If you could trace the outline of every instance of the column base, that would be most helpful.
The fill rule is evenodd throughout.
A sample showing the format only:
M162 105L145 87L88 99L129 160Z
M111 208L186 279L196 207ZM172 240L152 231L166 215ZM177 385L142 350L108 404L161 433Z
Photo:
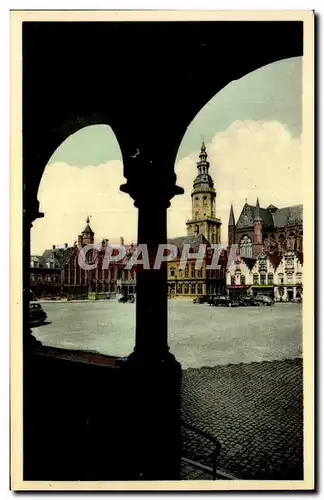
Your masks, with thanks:
M130 452L126 458L132 462L133 467L128 466L127 470L133 470L134 477L129 479L140 480L180 480L181 444L180 409L181 366L172 354L167 351L158 356L150 357L135 350L124 363L122 369L124 373L129 420L128 439Z

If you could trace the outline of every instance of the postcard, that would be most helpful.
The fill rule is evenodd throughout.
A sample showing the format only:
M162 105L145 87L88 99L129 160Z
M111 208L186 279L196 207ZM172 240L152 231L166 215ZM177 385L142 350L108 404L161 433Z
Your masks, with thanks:
M11 490L199 491L208 490L314 490L314 11L33 11L11 10Z

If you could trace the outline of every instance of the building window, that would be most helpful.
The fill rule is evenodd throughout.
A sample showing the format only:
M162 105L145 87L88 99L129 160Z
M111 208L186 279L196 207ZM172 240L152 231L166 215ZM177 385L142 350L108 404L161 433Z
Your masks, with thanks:
M195 284L191 284L190 287L190 293L193 295L195 295L196 291L196 286Z
M198 291L197 289L198 292L198 295L202 295L202 286L200 283L197 287Z
M189 276L189 270L188 265L186 265L185 270L185 278L188 278Z
M30 279L31 281L35 281L35 276L32 272L30 275Z
M197 273L198 278L202 278L202 269L199 269Z
M184 294L188 295L189 293L189 285L187 284L185 285L184 286Z
M273 275L272 273L268 273L268 283L269 285L273 285Z
M291 273L287 273L287 283L290 284L292 283L293 279L293 274Z
M231 276L231 285L235 285L235 276Z
M113 280L115 279L115 270L116 269L112 268L110 270L110 279Z
M261 274L260 272L260 283L261 285L265 285L266 283L266 274L262 272Z
M245 275L241 275L241 285L245 285L246 283Z
M252 258L252 241L247 235L243 236L240 242L240 254L242 257L251 258Z
M191 264L191 277L195 277L195 264Z
M284 283L284 277L283 273L279 273L278 278L279 276L279 283L282 284Z
M258 285L259 283L259 276L256 272L254 275L253 273L253 283L254 285Z
M302 284L302 273L297 273L296 276L296 284Z
M182 284L178 284L177 287L177 292L178 294L182 294Z

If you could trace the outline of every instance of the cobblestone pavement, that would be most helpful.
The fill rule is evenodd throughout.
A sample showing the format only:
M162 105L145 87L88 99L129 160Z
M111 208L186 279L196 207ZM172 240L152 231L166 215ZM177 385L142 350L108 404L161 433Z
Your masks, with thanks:
M182 419L198 428L211 434L219 440L222 446L217 467L228 472L241 479L279 479L291 480L302 479L303 452L302 360L298 359L246 363L217 366L210 368L188 369L183 372L182 395ZM210 460L206 457L212 450L207 441L191 434L183 430L183 444L186 456L190 458L205 455L198 460L206 465L210 465ZM183 463L182 472L182 479L211 479L210 474Z

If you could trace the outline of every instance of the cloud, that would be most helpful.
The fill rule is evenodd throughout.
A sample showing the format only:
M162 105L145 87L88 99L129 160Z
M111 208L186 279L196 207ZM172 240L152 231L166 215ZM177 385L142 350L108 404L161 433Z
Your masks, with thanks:
M292 137L285 125L277 121L265 121L243 120L232 123L228 129L215 135L210 143L206 145L210 163L210 172L214 180L217 193L216 204L216 215L222 219L222 242L227 243L227 227L230 203L233 202L236 220L247 197L249 203L254 204L258 195L262 208L272 204L279 207L302 203L301 139ZM45 248L51 248L52 244L73 243L85 225L85 220L88 213L92 215L91 225L96 234L96 241L106 238L117 242L122 235L128 241L136 241L137 225L137 211L128 195L120 192L119 186L125 182L121 161L116 160L101 165L79 168L63 163L55 163L46 167L39 190L38 198L45 217L34 222L32 230L32 253L42 253ZM185 195L174 197L168 210L168 236L172 237L186 234L185 220L191 216L191 194L193 180L197 173L196 164L199 151L194 151L176 163L177 184L185 189Z
M120 237L131 240L136 241L137 225L137 211L131 198L119 190L120 185L125 183L121 161L112 161L101 165L81 168L63 163L57 163L47 166L44 172L38 192L38 198L40 202L40 210L44 212L45 218L34 221L31 233L32 253L42 253L45 248L51 248L53 244L62 245L66 242L72 245L85 226L87 214L92 214L91 226L95 233L96 240L100 241L104 238L118 242Z
M302 203L302 160L301 139L293 137L285 125L277 121L265 121L243 120L236 121L225 131L216 134L210 143L206 145L210 164L210 173L214 180L217 193L216 204L216 215L222 219L222 242L227 243L227 227L230 205L233 201L235 215L237 219L247 197L249 204L254 204L259 196L261 207L267 207L270 203L280 207ZM184 235L184 230L179 228L180 220L191 214L190 193L192 189L192 182L196 172L196 163L199 151L195 151L176 164L177 183L185 189L185 194L172 200L168 221L170 236L175 236L176 230Z

